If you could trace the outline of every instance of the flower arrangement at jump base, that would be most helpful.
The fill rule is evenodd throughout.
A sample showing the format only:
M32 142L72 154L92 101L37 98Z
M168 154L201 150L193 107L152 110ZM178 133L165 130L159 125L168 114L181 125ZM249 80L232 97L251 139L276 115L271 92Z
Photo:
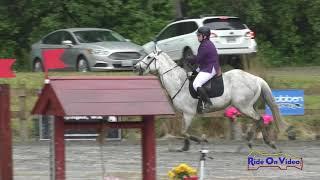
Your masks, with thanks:
M170 180L198 180L197 174L197 170L191 167L184 163L181 164L173 168L168 173L169 178L170 176Z

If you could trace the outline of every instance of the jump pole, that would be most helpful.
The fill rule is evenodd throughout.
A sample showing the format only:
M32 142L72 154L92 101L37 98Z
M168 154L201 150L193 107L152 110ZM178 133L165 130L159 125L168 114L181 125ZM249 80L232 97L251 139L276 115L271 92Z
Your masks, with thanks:
M13 179L12 146L12 141L11 126L10 122L11 118L10 109L10 88L8 84L0 84L0 180L11 180ZM15 61L15 59L0 59L0 78L12 78L16 75L12 72L11 67Z
M7 84L0 84L0 180L12 180L13 178L12 161L12 138L10 120L10 96L9 85Z

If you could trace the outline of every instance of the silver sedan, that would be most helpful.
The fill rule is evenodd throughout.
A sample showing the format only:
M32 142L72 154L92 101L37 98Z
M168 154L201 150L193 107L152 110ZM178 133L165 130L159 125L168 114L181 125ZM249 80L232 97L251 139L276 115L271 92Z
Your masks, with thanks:
M44 50L49 49L65 49L61 59L65 65L66 69L76 70L81 72L111 70L125 70L132 69L134 65L146 55L142 47L131 42L112 30L96 28L71 28L69 29L63 29L52 32L45 36L39 41L32 45L31 58L31 62L33 71L43 71L44 67L43 57L42 55Z

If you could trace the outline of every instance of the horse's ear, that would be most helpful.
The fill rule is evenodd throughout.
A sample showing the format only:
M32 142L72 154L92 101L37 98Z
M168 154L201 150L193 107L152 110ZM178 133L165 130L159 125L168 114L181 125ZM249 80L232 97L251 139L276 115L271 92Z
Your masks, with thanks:
M155 54L159 55L162 51L156 44L155 47Z
M156 44L155 44L154 48L153 53L155 56L157 54L157 50L158 48Z

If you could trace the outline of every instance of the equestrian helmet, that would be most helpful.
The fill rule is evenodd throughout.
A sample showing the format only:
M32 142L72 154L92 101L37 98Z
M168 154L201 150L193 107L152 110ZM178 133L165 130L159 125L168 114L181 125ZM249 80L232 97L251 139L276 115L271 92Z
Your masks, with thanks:
M210 38L211 32L210 28L205 26L203 26L199 28L197 32L197 35L201 35L200 34L207 37L208 38Z

